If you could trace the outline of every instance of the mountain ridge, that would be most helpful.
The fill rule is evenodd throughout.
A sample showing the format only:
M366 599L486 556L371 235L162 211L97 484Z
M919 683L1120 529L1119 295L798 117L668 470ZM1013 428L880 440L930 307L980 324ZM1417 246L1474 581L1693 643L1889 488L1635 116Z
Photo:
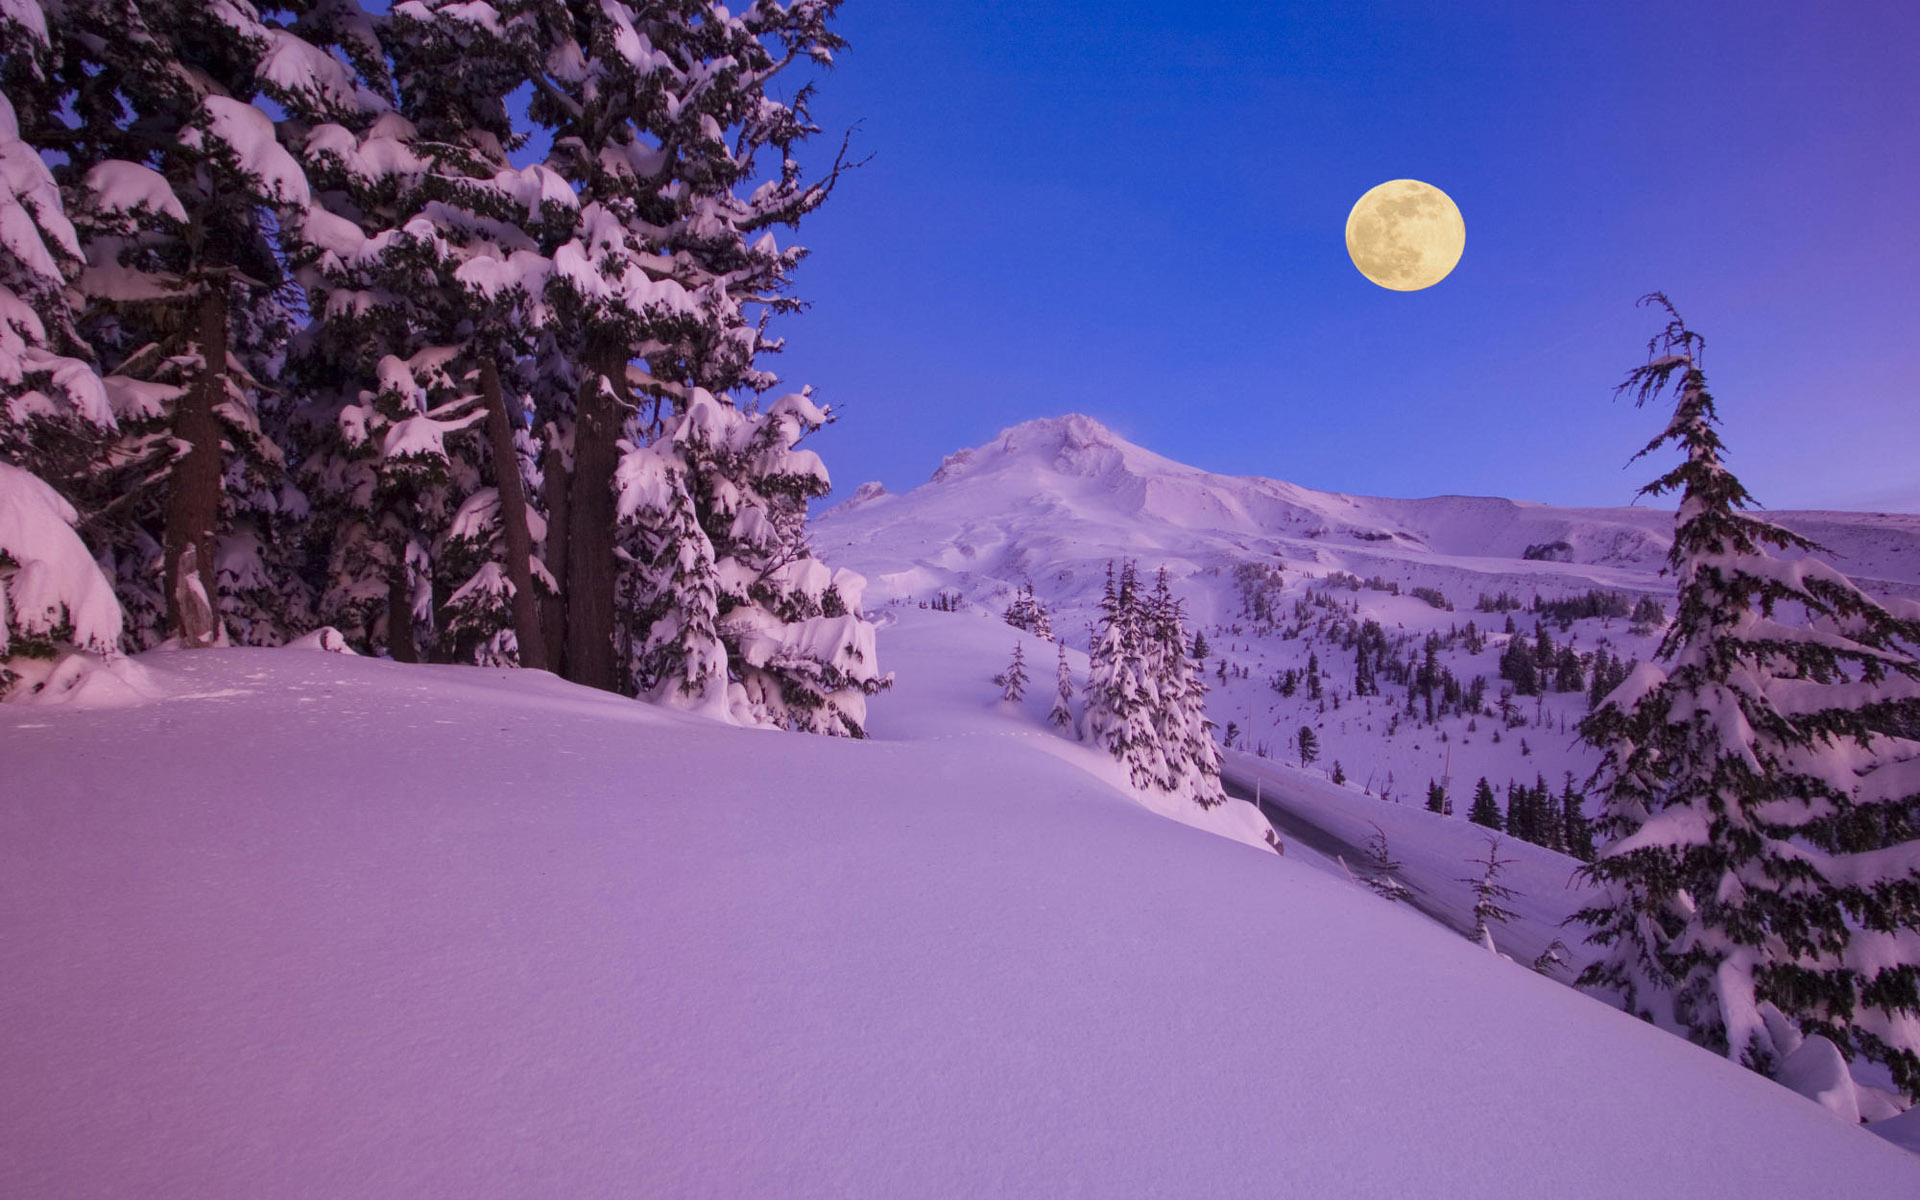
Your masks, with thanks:
M1130 442L1088 415L1070 414L1029 420L1003 429L990 441L948 454L926 484L903 494L868 485L815 520L817 542L830 558L854 547L860 566L884 566L854 543L937 539L943 526L973 564L947 564L960 577L971 572L989 529L1011 542L1047 542L1050 532L1022 516L1036 515L1111 532L1121 522L1160 527L1161 537L1114 538L1116 554L1153 550L1176 530L1196 533L1219 549L1313 561L1364 573L1396 563L1410 573L1483 574L1496 586L1512 582L1512 562L1528 563L1523 574L1564 577L1573 589L1599 585L1654 592L1667 590L1656 574L1670 546L1672 511L1650 507L1574 508L1499 497L1455 495L1405 499L1322 491L1264 476L1227 476L1192 467ZM1764 515L1831 548L1836 564L1870 588L1897 594L1920 594L1920 515L1847 513L1822 510L1766 510ZM1627 568L1634 577L1589 568Z

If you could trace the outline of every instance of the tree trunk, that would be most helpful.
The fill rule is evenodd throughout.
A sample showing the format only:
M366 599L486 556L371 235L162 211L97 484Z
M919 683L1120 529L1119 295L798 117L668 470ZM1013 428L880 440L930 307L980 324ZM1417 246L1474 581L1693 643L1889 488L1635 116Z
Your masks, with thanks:
M388 606L388 651L394 662L415 663L420 660L414 634L412 606L412 589L404 559L404 546L395 549L401 561L390 571Z
M548 669L570 679L565 653L568 624L570 513L568 499L571 480L561 448L550 442L542 458L542 477L548 517L545 562L551 576L562 588L562 594L544 598L542 606L545 631Z
M507 576L514 589L512 607L520 666L541 671L547 668L546 644L541 630L539 607L531 572L532 541L527 518L526 502L505 399L494 357L482 354L479 365L482 390L488 410L488 423L505 540Z
M225 395L228 340L227 318L228 286L224 278L211 279L197 304L197 344L204 364L192 385L181 397L174 415L173 436L189 445L186 454L174 464L170 474L164 538L163 569L169 631L185 646L208 646L220 640L216 570L215 533L222 490L221 431L215 409ZM196 614L197 604L183 602L183 587L191 592L191 584L181 578L182 558L191 547L188 563L198 578L211 617L210 624Z
M569 678L581 684L610 691L618 689L614 657L616 561L614 474L617 464L622 408L617 390L625 381L625 357L616 349L592 355L577 406L573 473L569 501L571 534L569 547L567 655Z

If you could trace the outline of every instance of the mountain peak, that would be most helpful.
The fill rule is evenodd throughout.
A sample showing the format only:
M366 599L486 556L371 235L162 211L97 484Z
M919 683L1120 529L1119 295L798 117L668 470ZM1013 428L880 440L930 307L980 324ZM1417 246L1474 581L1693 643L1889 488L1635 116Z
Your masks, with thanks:
M1015 459L1034 461L1054 471L1075 476L1103 476L1133 457L1148 454L1088 415L1074 413L1030 420L1002 429L990 442L949 455L932 475L932 482L943 482L985 470Z

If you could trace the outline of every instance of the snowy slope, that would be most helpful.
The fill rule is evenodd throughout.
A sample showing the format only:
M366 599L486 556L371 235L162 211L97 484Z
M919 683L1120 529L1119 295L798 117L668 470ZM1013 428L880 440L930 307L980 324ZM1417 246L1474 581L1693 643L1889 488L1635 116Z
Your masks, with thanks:
M303 651L195 651L143 657L152 704L111 710L0 708L0 1144L0 1195L225 1197L1350 1195L1355 1196L1851 1196L1920 1194L1920 1161L1789 1092L1479 949L1428 921L1295 861L1162 820L1110 786L1081 752L1036 727L1034 710L1000 711L972 661L1006 632L983 619L912 611L883 633L901 689L875 708L877 739L863 744L726 728L575 688L540 674L412 666Z

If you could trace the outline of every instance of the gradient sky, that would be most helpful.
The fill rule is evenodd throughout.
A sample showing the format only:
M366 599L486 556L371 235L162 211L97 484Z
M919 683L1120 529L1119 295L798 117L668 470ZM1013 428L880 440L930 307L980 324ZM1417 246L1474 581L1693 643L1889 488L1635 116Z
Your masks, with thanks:
M783 325L790 349L771 365L839 407L842 420L815 440L843 495L868 478L900 491L923 482L944 455L1023 419L1080 410L1153 450L1208 469L1375 495L1492 494L1567 504L1625 504L1655 468L1624 463L1660 423L1610 394L1662 322L1634 300L1661 288L1708 341L1707 366L1735 471L1767 506L1920 510L1920 6L1906 0L1806 3L1257 3L1250 0L848 0L838 27L853 44L821 84L815 113L830 135L854 125L856 150L873 156L800 231L812 251L796 289L814 308ZM1366 188L1395 177L1421 178L1448 191L1466 215L1466 255L1450 278L1423 293L1393 293L1366 282L1344 253L1344 218Z

